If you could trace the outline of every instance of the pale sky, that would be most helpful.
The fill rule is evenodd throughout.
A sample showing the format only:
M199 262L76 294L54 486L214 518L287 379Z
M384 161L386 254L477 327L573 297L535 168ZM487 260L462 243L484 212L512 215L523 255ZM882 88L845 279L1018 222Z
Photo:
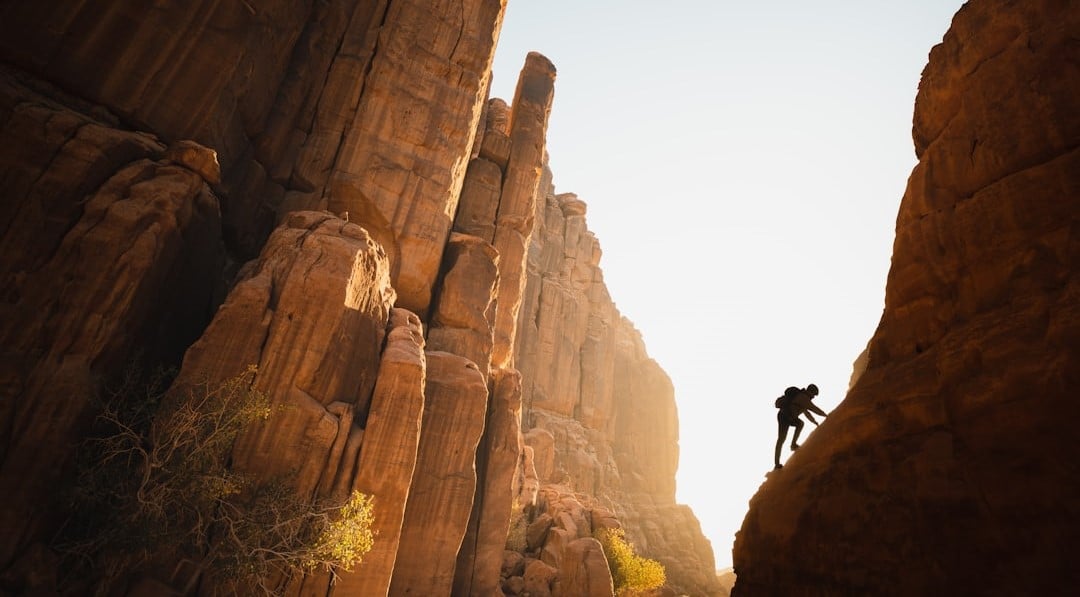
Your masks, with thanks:
M556 65L555 98L548 131L548 149L557 192L574 192L588 205L587 224L601 242L604 278L618 309L640 329L649 353L673 379L680 421L680 460L676 501L692 507L713 547L718 568L731 566L731 547L751 498L771 469L776 433L774 399L788 386L816 383L822 391L816 402L829 412L844 398L854 361L874 332L882 310L898 206L915 159L911 135L912 114L919 78L931 47L941 41L961 0L849 0L742 2L719 0L509 0L495 61L492 95L510 101L527 52L540 51Z

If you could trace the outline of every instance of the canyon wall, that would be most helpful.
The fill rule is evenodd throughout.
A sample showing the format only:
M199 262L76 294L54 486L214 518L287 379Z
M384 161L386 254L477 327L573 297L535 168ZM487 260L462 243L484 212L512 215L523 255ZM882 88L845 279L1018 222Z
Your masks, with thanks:
M329 0L325 2L202 1L193 4L48 0L0 7L0 251L0 487L7 496L0 510L0 589L13 593L88 591L95 578L64 579L65 561L50 541L73 521L66 501L81 443L92 431L102 396L136 364L178 366L172 392L231 379L256 366L252 387L269 397L271 415L243 430L229 460L234 472L258 479L287 479L290 491L306 500L339 501L357 490L375 497L376 545L355 569L259 580L287 594L394 595L613 595L612 579L594 530L622 527L641 553L668 566L668 594L717 595L712 551L691 511L674 500L678 428L672 384L609 297L599 268L600 246L585 225L585 203L568 194L556 194L546 163L545 142L556 70L540 53L527 55L512 102L486 97L505 0L423 3L407 0ZM188 555L164 551L122 572L121 593L256 592L255 586L225 582L193 566ZM524 523L531 531L519 546L510 536Z
M924 69L915 108L913 133L918 159L900 206L882 319L868 347L865 369L844 400L781 470L771 474L754 497L735 544L736 595L1069 595L1080 580L1071 552L1080 539L1080 470L1071 413L1080 379L1080 284L1076 276L1080 241L1080 6L1063 0L973 0L962 7Z

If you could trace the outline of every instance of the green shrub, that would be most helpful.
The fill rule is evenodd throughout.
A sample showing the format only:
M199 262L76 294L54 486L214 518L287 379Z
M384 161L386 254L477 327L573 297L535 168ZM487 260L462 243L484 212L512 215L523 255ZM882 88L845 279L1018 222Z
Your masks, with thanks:
M616 593L622 595L659 588L666 583L666 575L664 567L659 562L639 556L635 552L633 545L626 540L623 529L601 529L595 535L602 545L612 575Z
M72 516L54 547L74 560L73 575L87 574L85 568L100 576L99 592L108 592L115 583L154 560L187 560L195 564L191 586L206 573L218 581L237 581L272 592L267 583L318 568L351 568L372 548L373 499L356 491L343 503L304 500L283 480L259 481L232 471L228 461L236 438L244 428L273 414L268 397L254 388L256 370L253 366L242 374L217 385L199 384L180 391L161 392L162 383L127 383L109 394L98 419L97 432L80 453L77 481L71 504Z

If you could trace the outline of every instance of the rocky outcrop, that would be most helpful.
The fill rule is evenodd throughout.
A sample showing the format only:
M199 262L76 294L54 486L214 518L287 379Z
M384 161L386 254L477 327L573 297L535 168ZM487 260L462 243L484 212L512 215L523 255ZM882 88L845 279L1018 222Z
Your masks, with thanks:
M618 312L607 291L599 265L601 253L597 238L586 228L586 204L572 193L556 194L548 171L542 183L546 191L543 204L537 204L537 228L533 236L515 360L523 375L523 428L536 479L543 495L544 487L567 487L611 508L640 554L664 563L673 589L696 595L718 594L711 544L701 535L699 523L688 508L676 504L674 477L678 461L678 424L672 382L654 360L648 356L639 332ZM548 546L546 541L535 549L562 552L562 547ZM545 562L558 568L563 558Z
M71 110L24 86L10 71L0 72L0 101L2 105L0 171L5 182L0 246L3 250L0 272L3 289L0 304L0 415L4 419L0 436L0 485L7 496L0 511L0 561L8 565L58 525L57 485L67 476L76 438L84 434L94 413L91 403L106 383L130 367L137 352L144 362L179 356L208 319L217 286L213 272L221 269L220 218L217 198L197 171L165 158L166 147L151 136L117 130L109 123Z
M597 505L593 497L578 493L563 485L549 484L541 489L534 504L524 510L516 521L523 531L523 555L516 558L508 558L504 566L503 592L507 594L523 594L551 597L563 596L612 597L614 593L613 580L600 542L594 535L602 530L618 528L618 522L610 511Z
M555 68L546 57L534 52L528 55L520 75L509 117L508 134L509 147L498 206L495 215L493 244L499 254L503 281L499 287L495 345L493 361L496 366L505 367L513 366L512 352L517 332L522 295L526 278L524 272L535 220L534 215L545 156L546 129L553 99ZM491 127L497 132L499 127Z
M515 489L518 476L523 444L521 433L521 375L515 370L497 370L490 384L492 390L483 439L477 452L478 486L471 519L458 558L453 595L484 595L497 594L504 551L515 504L518 493Z
M93 397L137 355L147 364L180 366L173 391L234 378L255 365L254 387L271 398L271 417L242 431L228 464L248 479L285 479L297 496L326 504L360 491L374 497L376 544L355 569L262 580L290 594L496 594L611 595L611 576L592 528L621 524L649 557L664 558L678 587L706 595L712 588L687 570L712 571L712 553L689 511L673 502L678 430L671 381L646 353L640 336L615 308L599 274L599 245L584 223L585 203L568 194L556 196L546 164L545 143L556 69L538 52L527 56L512 103L485 97L505 1L490 0L434 5L413 0L241 1L186 4L43 0L0 7L0 174L5 182L0 209L0 481L7 497L0 509L0 592L60 593L57 556L46 543L67 512L58 500L71 476L69 458L97 411ZM153 561L121 571L133 594L240 592L178 556L157 552ZM530 532L532 547L506 551L512 523L526 512L552 520Z
M450 230L490 78L490 69L506 0L473 0L434 11L429 2L418 0L389 1L385 16L377 28L376 48L357 47L357 52L341 51L330 70L330 77L339 77L343 86L350 86L349 102L317 112L316 117L334 116L345 127L341 133L329 137L330 146L314 145L299 157L315 177L330 167L329 179L320 195L287 198L294 205L316 199L335 213L346 211L360 218L390 253L400 305L426 318L444 246ZM371 53L370 63L353 58L366 50ZM334 158L323 163L310 163L306 156ZM344 106L351 117L344 121L337 113ZM357 101L356 85L365 86Z
M899 212L883 317L869 345L866 367L842 403L779 472L773 473L754 497L735 544L736 595L1068 594L1080 579L1070 553L1080 539L1080 483L1070 411L1080 379L1080 289L1076 276L1080 203L1080 74L1075 33L1080 27L1080 11L1075 3L1047 0L1020 3L997 0L972 0L959 11L942 43L931 51L915 105L914 136L919 163L912 172Z
M453 232L444 254L444 275L441 282L428 333L428 343L431 349L449 352L466 357L475 364L487 378L490 369L494 340L496 301L499 284L499 269L498 254L492 245L481 238Z
M378 514L374 519L374 530L378 539L355 570L340 573L334 589L344 595L384 595L388 592L396 561L406 504L416 464L425 398L426 361L421 326L417 317L404 309L394 309L391 313L386 345L382 352L374 394L367 414L352 487L378 500ZM348 478L343 471L338 478Z
M233 452L234 468L261 478L294 477L296 490L304 497L332 492L355 415L367 412L376 381L376 369L394 297L386 255L363 229L321 212L297 212L290 215L269 239L260 259L247 265L207 331L187 352L178 384L190 375L217 381L236 376L253 363L259 368L256 387L268 395L277 414L245 432Z
M295 492L303 497L344 499L359 484L387 508L377 527L389 545L394 545L401 528L400 500L412 477L421 408L418 389L422 382L423 361L416 353L421 345L416 318L399 312L392 322L391 339L381 361L389 369L378 380L380 356L394 298L386 255L364 230L323 212L294 212L271 236L259 259L248 264L202 337L188 350L173 389L208 382L213 387L255 365L258 371L253 385L270 399L271 416L246 428L233 449L232 461L235 471L261 479L287 479ZM292 579L307 590L327 590L329 578ZM386 556L377 552L372 576L387 578ZM382 443L374 445L364 443L366 429ZM361 475L356 474L359 453L366 448ZM395 413L385 414L386 401L393 400ZM371 468L379 469L380 481L373 480ZM374 402L382 409L368 416Z
M449 595L453 586L457 558L473 508L476 491L476 449L483 432L488 403L488 393L485 381L475 364L457 355L429 351L427 358L429 375L425 395L424 418L416 468L407 504L399 551L389 595Z
M427 3L410 0L361 0L244 2L240 1L161 5L138 2L48 1L0 8L0 47L5 59L91 101L107 106L126 122L169 139L192 139L217 151L223 169L226 231L234 249L253 258L272 227L278 210L329 209L363 222L388 252L401 304L424 318L486 93L505 0L474 0L434 10Z

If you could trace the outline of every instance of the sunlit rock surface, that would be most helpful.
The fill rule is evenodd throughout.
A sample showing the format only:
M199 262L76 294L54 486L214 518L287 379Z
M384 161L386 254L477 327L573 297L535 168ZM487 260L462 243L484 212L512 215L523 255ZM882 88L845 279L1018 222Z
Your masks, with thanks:
M613 510L640 554L664 564L673 589L697 595L718 595L712 547L702 535L698 521L689 508L675 503L675 474L678 462L678 422L672 382L646 351L639 332L617 310L602 279L599 242L586 225L586 204L572 193L555 194L549 171L543 182L545 201L537 204L537 228L533 236L515 361L523 376L523 423L525 444L531 452L532 470L541 489L553 485L572 488Z
M465 357L477 365L486 378L490 368L494 339L495 314L499 281L499 265L498 254L489 242L474 236L452 233L444 254L444 273L428 334L429 349L451 352Z
M234 465L244 472L267 478L294 476L297 491L306 496L330 492L356 412L366 413L376 381L377 367L394 294L389 282L389 269L385 253L362 228L321 212L294 212L270 238L259 260L248 264L209 328L185 356L181 379L188 374L222 380L239 374L250 364L259 368L256 386L268 394L278 413L244 433L233 452Z
M866 368L845 399L781 471L771 474L753 499L734 548L735 595L1070 595L1080 578L1072 553L1080 540L1080 469L1071 412L1080 378L1080 283L1075 275L1080 249L1080 78L1076 33L1080 28L1080 6L1073 2L973 0L960 9L943 41L931 51L915 105L914 136L918 160L900 207L882 320L868 348Z
M508 129L509 148L495 220L492 244L499 253L502 278L499 286L493 363L500 367L511 367L525 282L529 247L533 232L543 169L546 158L545 149L547 125L554 93L555 68L547 58L533 51L528 56L519 77L514 99L510 109ZM491 128L498 135L499 128L495 126ZM493 117L501 116L496 112Z
M137 358L181 369L176 386L230 378L257 364L256 384L278 407L270 419L246 429L233 449L232 467L257 478L286 478L303 498L342 499L353 489L376 497L376 546L354 570L263 580L291 595L499 594L609 595L614 587L590 525L621 526L644 555L664 562L671 582L662 594L714 595L713 554L690 510L673 502L679 435L673 387L631 323L618 313L602 282L599 244L585 225L585 201L555 192L544 146L555 86L555 66L539 52L526 55L513 100L487 98L491 62L506 2L423 3L412 0L241 1L191 3L41 1L0 6L0 302L0 480L6 496L0 511L0 593L56 594L65 568L48 542L68 512L61 501L72 473L65 465L94 415L93 395ZM157 553L155 563L130 570L133 594L232 592L186 563ZM514 521L547 513L554 532L529 534L537 545L508 550ZM563 487L573 500L549 500L552 487Z
M351 487L376 498L378 511L373 528L378 538L371 550L352 571L342 571L333 589L344 595L385 595L389 588L396 562L406 503L415 469L425 400L426 360L420 320L408 310L397 308L390 313L390 325L379 365L378 376L362 434L354 427L352 436L361 435L361 449L355 464L345 461L342 470L351 463L357 471Z
M230 201L224 215L228 236L248 258L255 256L272 227L277 209L325 209L363 219L389 255L402 306L426 315L433 280L450 225L487 90L505 0L471 0L452 6L410 0L234 1L192 4L45 0L31 3L12 3L0 8L0 49L5 59L82 97L104 105L126 120L169 139L191 138L218 152Z
M484 378L474 363L458 355L429 351L426 358L429 377L425 389L424 417L416 467L407 502L400 546L389 595L449 595L453 586L458 554L467 529L477 489L476 452L484 428L489 396Z
M496 370L490 385L492 389L483 439L477 453L478 486L471 519L458 558L453 594L493 595L499 585L504 552L515 502L521 503L518 490L521 486L519 466L522 456L523 441L521 435L521 376L517 370Z
M362 228L322 212L295 212L271 235L259 259L249 263L202 337L188 350L174 388L208 381L212 386L236 376L252 365L258 367L254 386L269 397L273 411L267 420L254 423L240 435L233 450L232 465L238 472L260 479L285 479L303 497L342 500L359 485L389 507L378 527L392 546L400 527L401 508L395 508L412 476L421 406L413 389L418 383L399 380L394 357L402 350L400 332L392 335L383 361L388 370L383 374L379 365L394 296L385 253ZM370 472L357 478L355 469L367 425L381 444L364 449L367 468L377 464L382 481L373 484ZM374 399L385 410L385 385L396 382L396 413L389 417L379 411L367 417ZM292 579L293 584L325 592L330 578ZM423 362L409 357L404 368L414 379ZM399 314L390 332L410 323ZM405 342L418 345L406 332Z

